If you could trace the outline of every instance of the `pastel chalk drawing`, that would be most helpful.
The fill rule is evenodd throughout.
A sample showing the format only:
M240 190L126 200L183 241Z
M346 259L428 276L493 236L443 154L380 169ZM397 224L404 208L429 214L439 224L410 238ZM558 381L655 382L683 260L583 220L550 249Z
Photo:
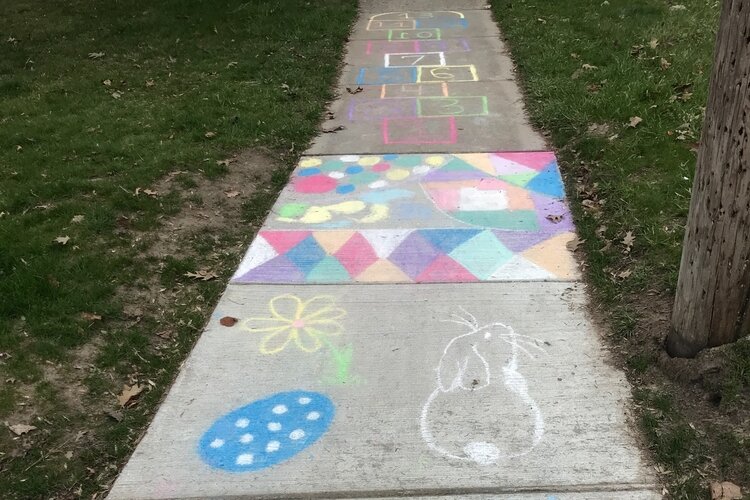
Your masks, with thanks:
M258 471L287 461L312 445L325 434L334 419L335 411L334 405L328 397L318 392L296 390L273 394L232 411L216 420L200 439L197 449L201 459L211 467L233 473Z
M490 466L502 461L522 456L532 451L544 437L544 418L537 404L530 395L526 380L519 371L518 361L520 353L531 357L544 351L535 338L517 334L510 326L497 322L481 326L475 317L461 308L463 315L454 315L448 321L465 327L467 332L455 337L446 345L436 369L436 388L427 398L420 416L420 430L425 443L434 452L451 459L476 463L481 466ZM488 414L488 409L500 401L508 418L501 421Z
M268 305L268 315L248 318L241 322L241 329L262 336L259 346L259 352L265 355L277 355L292 345L306 353L316 353L324 347L330 354L331 363L334 367L336 382L342 384L350 383L355 379L349 374L353 356L353 349L351 344L339 346L332 340L343 335L344 329L340 321L347 315L346 311L335 304L335 298L331 296L321 295L305 300L291 294L284 294L272 298Z

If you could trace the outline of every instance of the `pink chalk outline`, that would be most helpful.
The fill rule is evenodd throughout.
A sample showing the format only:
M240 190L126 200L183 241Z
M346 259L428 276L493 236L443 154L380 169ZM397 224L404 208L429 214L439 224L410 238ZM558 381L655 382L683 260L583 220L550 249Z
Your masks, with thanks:
M451 117L435 117L390 119L384 118L382 122L382 131L383 141L385 145L396 144L403 144L418 145L423 144L427 145L434 144L455 144L457 141L457 128L455 118ZM422 125L427 121L434 122L438 120L448 123L448 138L436 138L428 139L420 137L419 131L424 130ZM414 137L402 138L395 140L389 136L390 122L410 122L414 124L410 129L418 131Z

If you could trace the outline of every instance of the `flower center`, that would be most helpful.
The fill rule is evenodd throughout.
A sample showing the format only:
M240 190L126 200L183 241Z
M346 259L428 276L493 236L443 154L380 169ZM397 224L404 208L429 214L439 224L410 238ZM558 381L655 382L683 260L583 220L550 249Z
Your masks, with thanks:
M292 322L292 326L295 328L302 328L306 325L305 324L304 320L298 319Z

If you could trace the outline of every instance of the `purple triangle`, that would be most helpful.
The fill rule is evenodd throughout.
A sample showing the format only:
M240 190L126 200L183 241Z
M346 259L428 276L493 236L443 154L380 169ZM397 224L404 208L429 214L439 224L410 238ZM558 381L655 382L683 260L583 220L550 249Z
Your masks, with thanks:
M257 267L252 269L243 275L235 279L234 282L247 283L299 283L304 282L305 278L301 270L296 266L284 255L280 255Z

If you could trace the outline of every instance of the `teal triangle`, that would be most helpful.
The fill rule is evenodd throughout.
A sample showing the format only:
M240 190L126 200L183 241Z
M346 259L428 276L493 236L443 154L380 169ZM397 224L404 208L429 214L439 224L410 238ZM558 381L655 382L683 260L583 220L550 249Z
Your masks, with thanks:
M390 161L391 165L402 167L415 167L421 164L422 160L421 155L408 155L400 155L396 158Z
M470 164L464 161L457 158L455 158L450 161L441 167L440 166L440 171L476 171L476 168Z
M350 281L351 278L348 272L336 258L332 256L325 256L306 276L306 282L323 283L334 283Z
M526 189L557 198L564 198L564 189L559 171L556 163L552 163L540 173L525 186Z
M447 254L455 248L469 239L475 236L483 230L479 229L449 229L429 229L419 230L419 233L424 237L436 248Z
M513 252L500 243L491 231L482 231L480 234L455 248L449 255L451 257L462 265L474 275L481 280L487 280L499 267L512 258Z

